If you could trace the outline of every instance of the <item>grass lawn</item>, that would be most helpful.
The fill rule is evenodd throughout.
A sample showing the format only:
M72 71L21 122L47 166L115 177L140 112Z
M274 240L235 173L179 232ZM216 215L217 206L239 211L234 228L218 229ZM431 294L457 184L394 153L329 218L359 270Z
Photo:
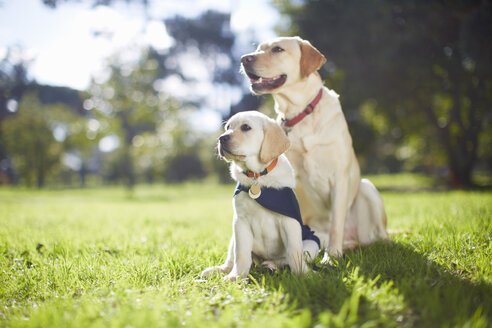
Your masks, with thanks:
M171 186L140 186L130 193L121 188L39 191L20 189L0 188L0 327L172 327L179 326L202 327L414 327L491 327L492 320L492 192L383 192L390 229L400 231L392 235L392 243L375 245L348 253L330 269L304 276L296 276L286 271L271 274L255 269L248 281L238 283L224 282L217 276L206 281L199 281L200 273L207 266L223 263L231 230L231 200L233 186L199 183Z

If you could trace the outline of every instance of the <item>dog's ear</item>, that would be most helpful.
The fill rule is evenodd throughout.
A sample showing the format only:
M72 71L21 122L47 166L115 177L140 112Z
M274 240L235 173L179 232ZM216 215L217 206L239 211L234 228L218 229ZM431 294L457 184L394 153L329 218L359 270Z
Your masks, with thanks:
M301 50L300 71L303 78L320 69L325 62L326 62L326 58L308 41L300 39L299 43Z
M272 120L268 122L264 128L264 137L260 151L260 159L262 163L266 164L282 154L290 147L290 143L288 138L280 126L278 125Z

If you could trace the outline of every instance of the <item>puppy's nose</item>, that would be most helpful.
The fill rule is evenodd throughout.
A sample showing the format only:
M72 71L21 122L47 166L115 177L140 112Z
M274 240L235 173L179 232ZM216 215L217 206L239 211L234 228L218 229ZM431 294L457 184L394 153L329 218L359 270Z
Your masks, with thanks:
M253 55L245 55L241 57L241 62L244 64L253 63L255 60L255 56Z
M229 134L223 134L225 135L221 135L219 138L219 140L221 143L225 143L229 141L231 137L230 136Z

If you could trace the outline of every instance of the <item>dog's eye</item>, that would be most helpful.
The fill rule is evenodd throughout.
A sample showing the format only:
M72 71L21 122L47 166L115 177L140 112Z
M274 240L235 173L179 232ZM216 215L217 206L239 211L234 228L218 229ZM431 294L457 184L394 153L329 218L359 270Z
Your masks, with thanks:
M272 52L277 53L279 53L284 51L284 49L278 46L274 46L276 47L272 48Z
M241 130L244 132L251 130L251 127L249 125L245 124L241 125Z

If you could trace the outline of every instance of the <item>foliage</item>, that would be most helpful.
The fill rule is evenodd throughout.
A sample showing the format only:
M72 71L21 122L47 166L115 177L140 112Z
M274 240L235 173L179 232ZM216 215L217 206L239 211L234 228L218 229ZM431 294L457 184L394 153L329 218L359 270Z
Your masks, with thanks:
M159 82L163 88L172 89L176 96L184 102L190 104L200 109L214 110L224 112L229 111L230 106L239 90L242 80L238 70L240 57L234 54L234 49L236 37L231 30L231 14L209 10L196 17L191 18L180 16L164 19L166 29L173 40L173 45L166 51L156 52L155 56L159 63Z
M169 51L167 58L173 58L188 52L198 50L198 56L203 63L212 74L211 81L218 83L225 83L231 85L238 85L240 82L240 77L237 73L238 61L233 54L233 49L235 37L230 28L230 14L218 12L219 11L208 10L196 18L186 18L181 16L177 16L165 20L166 27L168 32L174 39L174 44ZM183 66L175 72L180 73L185 79L189 79L183 71Z
M15 104L21 99L23 92L29 81L27 76L28 64L25 60L22 59L22 50L18 47L12 47L7 49L7 52L3 58L0 58L0 121L9 115L13 111L15 111ZM15 101L10 103L10 106L8 101Z
M19 106L19 112L16 116L8 118L2 121L1 127L2 131L2 142L13 157L19 171L26 184L31 186L34 182L39 187L43 187L47 177L58 163L62 149L60 144L55 140L50 126L57 108L42 107L35 96L31 95L24 97Z
M27 70L28 63L22 58L21 54L22 50L18 47L9 47L3 58L0 58L0 122L13 113L17 108L20 100L28 83ZM15 182L15 173L11 161L4 144L0 143L0 183L4 183ZM0 139L2 132L0 129Z
M115 153L110 156L105 175L110 180L123 180L127 186L131 187L136 183L138 176L143 176L145 180L151 182L157 177L163 176L169 162L180 152L186 152L191 146L196 141L187 121L188 115L194 108L182 103L164 91L157 90L155 86L158 72L158 62L151 52L145 52L137 63L125 63L116 57L111 60L109 77L106 81L98 83L94 81L89 91L90 96L85 103L86 107L93 112L99 123L107 127L105 134L117 136L120 143Z
M199 179L205 177L206 173L202 164L202 162L195 152L191 153L185 154L179 154L174 158L171 161L165 175L166 181L173 182L183 182L190 179Z
M230 15L209 11L196 18L190 19L178 16L165 20L166 28L175 41L167 51L145 50L137 63L124 62L116 56L109 62L109 78L103 82L95 81L88 92L90 96L86 103L88 108L93 108L97 119L110 127L105 133L117 135L120 141L120 147L115 153L106 157L105 176L110 180L118 180L125 179L128 186L133 186L139 179L150 182L163 178L167 181L182 181L187 178L203 177L207 172L203 162L210 162L213 155L212 149L204 153L199 150L205 136L200 132L191 130L189 118L198 107L205 108L215 107L214 98L210 93L211 84L221 88L239 83L232 53L234 38L229 29ZM200 76L201 69L207 72L208 76Z
M224 261L231 230L231 201L233 185L196 184L139 186L130 194L124 188L108 188L64 191L43 191L0 188L0 215L4 223L0 226L0 308L0 325L12 327L89 327L93 326L174 327L185 325L195 327L310 327L318 325L322 327L370 326L387 327L434 327L438 326L487 327L492 323L490 244L492 195L488 193L455 192L445 193L383 193L391 229L401 230L392 236L393 243L375 245L349 252L330 269L325 269L315 274L297 277L286 271L271 274L257 267L248 281L240 283L223 282L219 276L203 281L198 280L202 268Z
M291 34L298 34L312 41L327 57L327 82L339 92L355 138L356 148L367 156L367 162L386 160L394 162L395 169L399 169L398 162L406 161L404 168L433 167L448 164L455 185L465 187L472 185L471 174L477 163L478 155L484 162L491 159L490 147L480 143L490 139L490 129L492 98L492 48L488 41L492 28L492 4L488 1L395 1L381 0L373 2L353 1L302 1L285 1L275 2L280 10L290 18L292 23L286 30ZM360 116L372 129L372 133L359 121ZM375 137L377 141L371 145L365 142ZM379 154L378 158L372 158L373 154Z
M189 178L201 178L216 167L224 171L222 163L216 160L213 150L215 142L208 134L191 128L190 123L192 116L197 109L220 110L224 112L228 109L241 81L237 72L238 60L233 54L235 37L230 28L230 14L208 11L197 17L189 18L178 16L165 19L166 27L174 41L168 49L143 49L136 60L127 60L128 57L135 57L135 49L124 50L108 59L105 73L95 77L89 89L79 93L68 88L38 85L27 79L27 66L23 63L16 65L10 57L2 62L0 91L5 97L0 99L0 122L6 115L17 116L17 113L6 111L7 100L17 105L26 91L35 91L42 104L64 103L66 107L57 109L58 121L48 124L51 134L61 136L62 140L55 140L61 147L56 159L58 168L51 170L57 182L72 183L74 172L78 173L82 186L90 174L100 174L106 183L123 182L130 188L138 182L170 181L177 182ZM0 142L0 181L10 182L4 178L3 170L8 155ZM101 150L96 146L107 143L112 140L114 149ZM44 1L46 5L54 8L65 1ZM112 5L115 1L94 1L94 5Z
M101 174L106 182L123 182L130 188L139 181L153 182L162 180L176 182L191 178L202 178L215 166L213 146L205 133L190 128L191 115L199 108L214 109L228 107L228 102L217 98L215 89L226 90L222 94L230 95L229 89L239 84L237 65L234 61L232 51L235 37L230 30L230 15L213 11L209 11L195 18L173 17L164 21L174 40L173 44L168 50L143 49L136 61L126 60L127 51L116 54L107 61L106 78L102 75L94 78L89 89L81 93L83 107L75 90L35 84L20 78L28 75L19 74L27 71L24 65L16 66L4 59L0 68L2 93L5 97L1 99L0 122L5 115L19 116L6 110L6 101L19 101L27 90L35 90L41 103L64 102L69 108L59 107L57 111L58 121L49 122L50 135L62 135L62 140L54 141L61 146L56 161L59 165L61 157L64 164L57 172L57 181L71 182L71 172L77 171L83 186L89 173ZM97 146L99 142L103 143L112 139L114 149L100 153ZM8 156L0 144L0 161ZM59 1L44 2L55 9ZM195 74L197 69L207 72L206 76ZM13 96L11 91L18 85L19 92ZM111 5L110 0L96 4ZM4 163L0 163L0 168L5 167ZM135 48L130 50L135 55ZM0 174L0 181L4 180Z
M38 187L42 187L53 179L47 179L61 173L63 157L70 153L75 153L82 159L82 167L91 155L101 135L97 130L97 122L77 114L71 109L61 104L44 105L40 103L38 94L28 93L22 97L15 114L8 117L2 121L0 125L2 133L1 144L5 146L9 154L13 156L15 166L19 172L22 182L28 185L33 185L34 181ZM84 173L81 167L79 172Z

